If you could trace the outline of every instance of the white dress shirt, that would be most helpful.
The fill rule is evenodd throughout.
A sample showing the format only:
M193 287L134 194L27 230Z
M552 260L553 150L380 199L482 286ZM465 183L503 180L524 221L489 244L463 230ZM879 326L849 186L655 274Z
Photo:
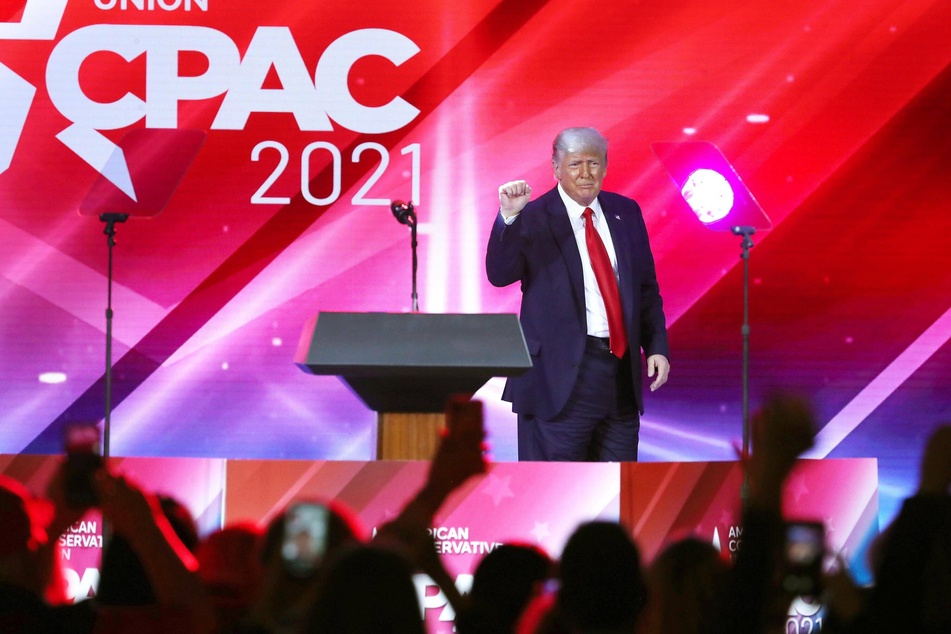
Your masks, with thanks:
M585 208L570 198L559 183L558 191L566 207L568 216L581 257L584 287L587 330L588 335L605 338L609 336L609 331L606 311L603 298L592 267L585 235L585 222L583 216ZM612 238L599 202L596 198L590 206L595 227L603 242L611 263L616 278L617 280L617 260Z

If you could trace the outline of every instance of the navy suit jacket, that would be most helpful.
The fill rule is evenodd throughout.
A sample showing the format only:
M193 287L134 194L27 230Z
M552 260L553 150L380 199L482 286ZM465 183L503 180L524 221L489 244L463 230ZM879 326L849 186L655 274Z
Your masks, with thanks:
M511 225L506 225L500 214L496 215L487 250L486 269L489 282L500 287L520 281L522 293L520 320L533 366L525 375L508 379L502 399L512 402L514 412L544 419L554 418L564 408L576 379L585 347L587 330L581 257L564 204L556 188L527 204ZM666 324L646 228L640 208L635 201L618 194L602 191L598 197L616 251L621 303L631 351L633 387L638 409L643 414L641 347L647 356L661 354L669 358Z

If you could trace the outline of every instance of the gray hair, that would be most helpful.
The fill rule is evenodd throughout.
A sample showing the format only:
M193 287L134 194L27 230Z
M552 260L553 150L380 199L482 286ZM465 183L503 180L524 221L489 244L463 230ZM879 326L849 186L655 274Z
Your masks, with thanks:
M558 163L565 153L588 151L594 151L601 155L607 162L607 139L596 129L592 127L573 127L562 130L553 141L552 150L552 161Z

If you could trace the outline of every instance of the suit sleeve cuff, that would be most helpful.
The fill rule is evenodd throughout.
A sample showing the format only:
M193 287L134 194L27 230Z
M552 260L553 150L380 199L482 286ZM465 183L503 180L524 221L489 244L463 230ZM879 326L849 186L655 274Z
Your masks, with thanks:
M499 212L503 222L508 226L512 224L518 217L520 213L517 213L509 217L505 217L500 210Z

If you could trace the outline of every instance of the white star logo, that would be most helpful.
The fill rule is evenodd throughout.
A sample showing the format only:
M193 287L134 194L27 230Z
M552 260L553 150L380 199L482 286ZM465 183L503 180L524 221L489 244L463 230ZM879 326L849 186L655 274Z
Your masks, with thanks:
M493 500L494 505L498 506L503 499L515 496L510 487L511 476L500 477L491 472L485 479L482 491L486 495L490 496Z
M6 171L12 163L12 158L18 144L35 94L37 89L5 65L0 62L0 94L4 95L0 108L0 173ZM58 29L68 0L28 0L23 10L22 19L18 22L0 22L0 40L53 40Z
M537 543L542 543L546 538L551 536L548 522L538 522L536 521L532 530L531 533L534 537Z
M85 129L72 124L57 135L57 139L128 195L133 200L137 199L122 149L114 144L98 131ZM4 97L0 107L0 173L6 171L10 166L21 136L37 88L0 62L0 92ZM20 22L0 22L0 40L53 40L58 32L68 0L27 0Z

